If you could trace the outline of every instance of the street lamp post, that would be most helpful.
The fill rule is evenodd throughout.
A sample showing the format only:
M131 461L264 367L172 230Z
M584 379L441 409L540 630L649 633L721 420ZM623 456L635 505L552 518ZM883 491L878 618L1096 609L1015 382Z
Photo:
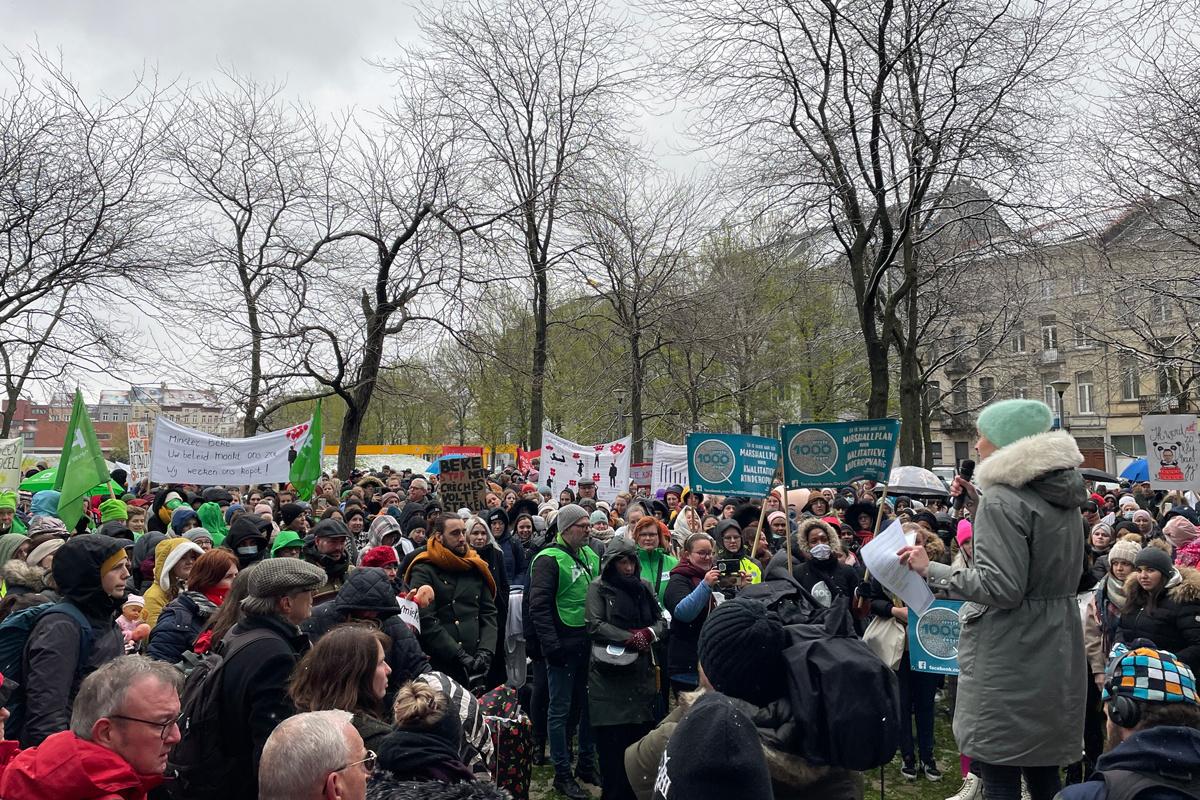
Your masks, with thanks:
M1065 421L1066 416L1063 398L1065 393L1072 383L1067 380L1060 379L1056 381L1051 382L1050 386L1056 392L1058 399L1058 405L1056 419L1058 429L1069 429Z
M625 435L625 416L623 408L626 397L626 391L623 389L616 389L612 392L617 402L618 416L618 438L623 438Z

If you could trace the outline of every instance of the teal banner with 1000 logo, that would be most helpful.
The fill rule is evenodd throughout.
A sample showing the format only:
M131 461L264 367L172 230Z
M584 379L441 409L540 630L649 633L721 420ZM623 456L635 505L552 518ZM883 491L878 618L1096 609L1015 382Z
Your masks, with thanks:
M880 419L835 423L788 424L782 427L785 480L789 488L843 486L857 480L887 481L894 461L900 425L898 420Z
M751 497L764 497L768 494L778 465L780 443L774 439L755 436L719 433L690 433L687 437L689 484L693 491L724 495L745 495Z
M908 620L908 634L911 670L950 675L959 675L958 659L960 630L959 612L964 601L936 600L927 610L919 616L910 609Z

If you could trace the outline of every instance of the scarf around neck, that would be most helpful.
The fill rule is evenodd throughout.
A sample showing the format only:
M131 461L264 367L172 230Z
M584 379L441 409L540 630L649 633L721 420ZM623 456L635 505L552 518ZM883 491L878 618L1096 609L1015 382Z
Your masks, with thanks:
M1109 572L1107 579L1106 592L1109 602L1119 608L1124 608L1126 601L1126 595L1124 582L1117 579Z
M488 565L475 551L469 548L466 557L457 555L443 545L439 537L435 536L428 539L425 550L414 557L404 575L405 581L409 582L412 569L417 563L428 561L437 568L450 572L463 573L473 569L479 571L495 598L496 592L496 584Z
M680 561L678 565L671 570L672 575L678 574L683 575L689 578L692 588L695 588L704 578L708 571L693 564L686 559Z

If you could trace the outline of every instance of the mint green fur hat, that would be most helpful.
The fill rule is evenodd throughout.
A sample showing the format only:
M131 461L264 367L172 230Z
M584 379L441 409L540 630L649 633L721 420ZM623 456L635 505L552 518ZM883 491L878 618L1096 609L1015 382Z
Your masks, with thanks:
M991 404L980 413L977 425L979 432L996 447L1005 447L1021 439L1049 431L1053 422L1053 413L1049 406L1040 401L1025 399L1010 399Z

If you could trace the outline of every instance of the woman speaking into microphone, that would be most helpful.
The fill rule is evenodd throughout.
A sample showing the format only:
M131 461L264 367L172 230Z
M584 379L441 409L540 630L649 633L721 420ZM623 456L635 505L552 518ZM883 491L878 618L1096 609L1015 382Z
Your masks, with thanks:
M1052 409L1038 401L1016 399L998 402L981 411L978 422L979 492L968 482L956 477L952 494L966 493L974 524L974 557L972 566L931 563L923 547L904 547L899 554L901 562L928 580L932 588L949 590L967 601L960 614L959 683L953 728L960 751L978 763L985 800L1020 800L1023 773L1033 800L1051 800L1060 788L1058 768L1081 759L1088 676L1076 592L1084 560L1085 533L1080 509L1088 496L1077 468L1084 460L1073 438L1064 431L1051 431Z

